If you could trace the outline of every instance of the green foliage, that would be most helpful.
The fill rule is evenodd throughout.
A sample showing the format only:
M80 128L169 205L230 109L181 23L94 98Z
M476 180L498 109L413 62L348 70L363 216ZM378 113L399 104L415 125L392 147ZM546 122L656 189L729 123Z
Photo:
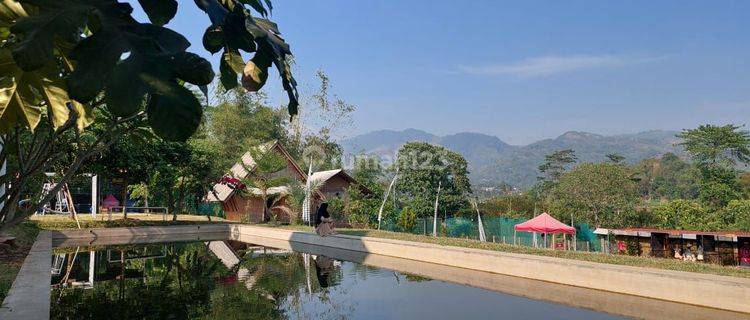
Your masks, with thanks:
M545 175L544 177L540 177L540 180L554 182L558 181L559 179L569 166L577 161L577 158L573 149L566 149L553 152L552 154L545 156L545 161L538 168L541 173Z
M501 216L515 218L533 218L535 211L545 211L544 203L543 203L536 198L534 192L527 192L519 195L507 195L488 199L480 203L479 206L481 212L496 216Z
M128 186L127 189L130 194L130 198L134 199L138 199L143 200L144 206L148 206L148 200L151 195L150 194L148 184L142 183L138 183L140 184L132 185Z
M439 183L441 187L439 202L439 211L451 214L458 212L462 208L468 207L468 200L467 195L471 193L471 187L468 177L467 162L460 154L450 151L442 147L422 142L410 142L400 148L397 156L398 160L397 165L400 174L395 187L399 201L414 209L419 217L433 217L434 203Z
M247 196L252 197L259 196L265 205L263 218L264 220L272 218L270 214L270 209L276 206L282 198L281 194L269 195L269 191L271 188L284 186L291 182L289 177L279 173L287 167L287 161L285 157L272 148L276 142L266 143L266 144L254 147L249 151L254 161L253 165L249 166L241 162L245 170L249 173L247 177L240 179L247 188L242 192Z
M116 263L106 263L106 259L101 259L104 253L98 251L97 268L108 275L113 274L118 276L113 280L98 280L94 289L86 290L70 287L54 289L53 295L58 301L51 306L51 318L85 319L106 318L116 314L121 318L159 319L286 319L282 306L290 302L296 292L306 286L305 269L300 254L276 255L249 252L240 256L240 267L253 281L221 281L236 278L237 270L228 269L201 243L149 246L145 248L120 248L125 256L146 251L166 252L166 257L147 260L129 260L123 265ZM131 278L130 270L141 272L143 277ZM312 286L315 291L322 290L317 286ZM112 253L118 253L116 247Z
M410 232L414 228L416 221L416 213L409 207L404 207L401 211L398 217L396 225L402 230L406 232Z
M157 25L164 25L168 23L175 15L177 11L178 5L177 0L138 0L139 3L148 16L151 22Z
M248 149L248 147L269 141L276 140L280 141L285 147L289 145L287 134L285 130L286 120L285 111L268 106L265 95L261 93L256 94L240 92L240 90L231 90L229 95L219 97L221 102L216 105L206 108L204 124L196 136L192 139L194 143L203 145L215 151L214 166L222 173L232 166Z
M735 166L739 163L750 163L750 135L747 131L741 130L739 126L729 124L724 126L702 125L695 129L685 130L677 136L685 140L681 144L691 155L701 173L700 190L700 200L715 211L724 206L730 201L741 198L743 190L737 179Z
M745 172L740 174L738 178L738 183L740 187L741 188L745 198L750 198L750 172Z
M726 207L721 210L721 219L725 226L734 230L750 231L750 200L732 200Z
M730 167L736 164L738 161L744 163L750 163L750 133L743 130L738 130L742 127L730 124L724 126L702 125L695 129L685 130L677 136L684 140L681 144L692 156L697 165L710 168L721 167Z
M651 199L697 199L699 192L699 187L700 173L696 167L686 162L673 153L668 153L659 158L655 158L647 159L636 165L634 169L639 180L639 185L640 193L644 196Z
M726 177L729 179L707 179L700 183L700 188L699 199L708 207L714 210L717 210L729 203L730 201L740 199L742 195L737 185L736 180L732 177Z
M674 200L655 206L652 210L653 214L657 220L658 227L662 228L671 229L700 230L713 230L716 226L716 222L714 218L709 215L704 207L699 202L688 200Z
M181 34L162 26L175 16L179 4L174 0L138 0L152 23L142 23L133 18L131 4L105 0L97 1L68 0L18 1L4 0L0 5L0 23L6 32L0 33L3 48L0 52L3 68L0 83L7 94L0 95L0 130L6 132L17 125L34 129L39 121L42 100L52 112L57 127L70 119L78 121L79 130L93 121L84 105L103 94L107 109L115 116L128 117L145 111L155 132L165 139L183 141L192 135L200 124L202 108L193 94L182 86L182 81L203 87L212 81L214 74L209 62L196 54L185 52L190 44ZM206 49L213 52L224 46L226 56L234 57L234 68L227 71L222 61L222 80L232 75L236 86L237 74L247 69L237 49L255 54L248 64L267 76L268 66L276 65L290 100L287 108L290 115L297 114L296 82L292 76L287 60L290 55L289 47L279 36L278 26L266 19L253 17L245 4L265 17L270 10L270 3L230 0L223 1L203 0L195 2L210 18L212 25L207 33L213 37ZM257 91L265 82L245 73L246 89ZM68 112L67 103L72 103L75 112Z
M345 217L346 209L346 203L344 199L334 197L326 200L328 204L328 210L332 217L333 218L338 221L344 221L348 219Z
M573 217L577 220L591 221L597 226L605 225L611 227L623 226L627 224L625 217L628 213L633 211L638 201L637 186L632 179L632 174L628 168L620 165L609 163L584 163L561 176L557 184L553 187L550 197L550 204L551 214L563 219Z
M347 189L347 199L345 203L345 211L348 216L349 224L365 227L371 227L377 225L377 214L381 204L383 194L382 187L379 192L377 188L372 195L364 194L360 188L356 186L353 186ZM384 216L393 211L392 201L387 201L384 210Z

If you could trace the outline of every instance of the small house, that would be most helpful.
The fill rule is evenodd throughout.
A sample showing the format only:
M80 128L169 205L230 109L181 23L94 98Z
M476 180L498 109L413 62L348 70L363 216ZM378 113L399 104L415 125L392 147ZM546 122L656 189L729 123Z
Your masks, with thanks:
M249 176L253 172L247 172L246 167L252 171L255 163L250 152L246 152L241 158L239 162L232 166L229 173L209 191L205 198L207 202L220 202L227 220L257 223L267 221L263 214L265 205L259 193L251 189L246 192L239 192L237 186L226 181L238 181ZM364 192L369 193L367 189L359 185L354 178L347 174L341 169L337 169L312 173L312 178L322 182L320 189L313 197L312 210L313 213L320 204L328 199L344 197L346 193L346 189L354 185L362 187ZM261 146L261 152L276 152L286 159L287 164L285 168L276 174L281 176L285 176L302 184L306 183L308 176L295 161L288 151L277 141L272 141ZM272 209L271 212L279 222L288 223L292 221L292 216L283 210ZM289 186L281 186L268 189L268 195L280 195L284 197L290 193ZM281 199L281 204L284 204L285 199Z

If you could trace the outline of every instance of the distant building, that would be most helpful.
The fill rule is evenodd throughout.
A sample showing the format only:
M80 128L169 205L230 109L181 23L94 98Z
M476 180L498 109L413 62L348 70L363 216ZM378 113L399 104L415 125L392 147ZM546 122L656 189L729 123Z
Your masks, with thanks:
M246 192L239 192L237 186L227 183L226 180L237 180L247 178L253 172L248 172L245 168L253 170L255 163L250 152L246 152L241 158L243 165L239 162L233 165L224 181L216 183L206 196L206 202L220 202L227 220L257 223L267 220L263 215L264 208L267 204L263 203L260 192L251 188ZM313 197L312 214L316 211L319 204L329 199L345 197L347 188L354 185L359 185L356 180L340 169L312 173L312 179L324 182L318 192ZM276 152L286 159L287 166L276 174L280 176L285 176L303 184L307 183L307 175L295 161L285 148L277 141L272 141L261 146L261 152ZM271 211L281 223L290 223L293 218L288 211L276 209ZM280 195L285 198L290 192L289 186L281 186L268 189L268 195ZM285 199L281 199L280 205L284 205ZM364 190L369 193L367 189L361 186Z
M609 248L608 252L615 252L625 254L635 254L639 251L639 255L659 258L686 259L688 255L694 257L696 261L700 261L725 265L733 265L745 267L750 267L750 232L732 231L722 231L716 232L681 230L639 228L617 229L611 229L597 228L594 232L599 238L603 248Z

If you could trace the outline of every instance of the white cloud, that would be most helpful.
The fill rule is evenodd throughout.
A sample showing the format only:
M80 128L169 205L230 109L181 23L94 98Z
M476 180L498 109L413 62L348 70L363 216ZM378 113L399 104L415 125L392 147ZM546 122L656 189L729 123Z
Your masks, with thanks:
M510 75L524 77L531 77L578 71L577 70L619 67L648 62L660 59L661 58L650 56L603 55L583 55L563 56L551 55L546 56L527 58L515 63L505 64L499 64L480 66L458 66L459 70L463 73L477 75Z

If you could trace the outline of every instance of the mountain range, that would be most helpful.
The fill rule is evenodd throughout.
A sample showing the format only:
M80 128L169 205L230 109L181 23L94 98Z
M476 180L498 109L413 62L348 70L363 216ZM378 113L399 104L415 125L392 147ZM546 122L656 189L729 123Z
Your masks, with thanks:
M340 142L346 154L395 155L399 147L409 141L423 141L443 146L464 156L469 164L470 177L474 185L494 186L504 183L523 188L533 185L539 175L538 167L544 160L545 156L555 151L565 149L574 149L579 162L597 162L605 160L607 154L616 153L625 157L627 162L634 163L669 152L683 154L675 131L656 130L637 133L606 136L587 132L569 131L553 139L545 139L526 145L511 145L494 136L479 133L465 132L443 136L438 136L418 129L407 129L402 131L388 130L375 131L345 139Z

